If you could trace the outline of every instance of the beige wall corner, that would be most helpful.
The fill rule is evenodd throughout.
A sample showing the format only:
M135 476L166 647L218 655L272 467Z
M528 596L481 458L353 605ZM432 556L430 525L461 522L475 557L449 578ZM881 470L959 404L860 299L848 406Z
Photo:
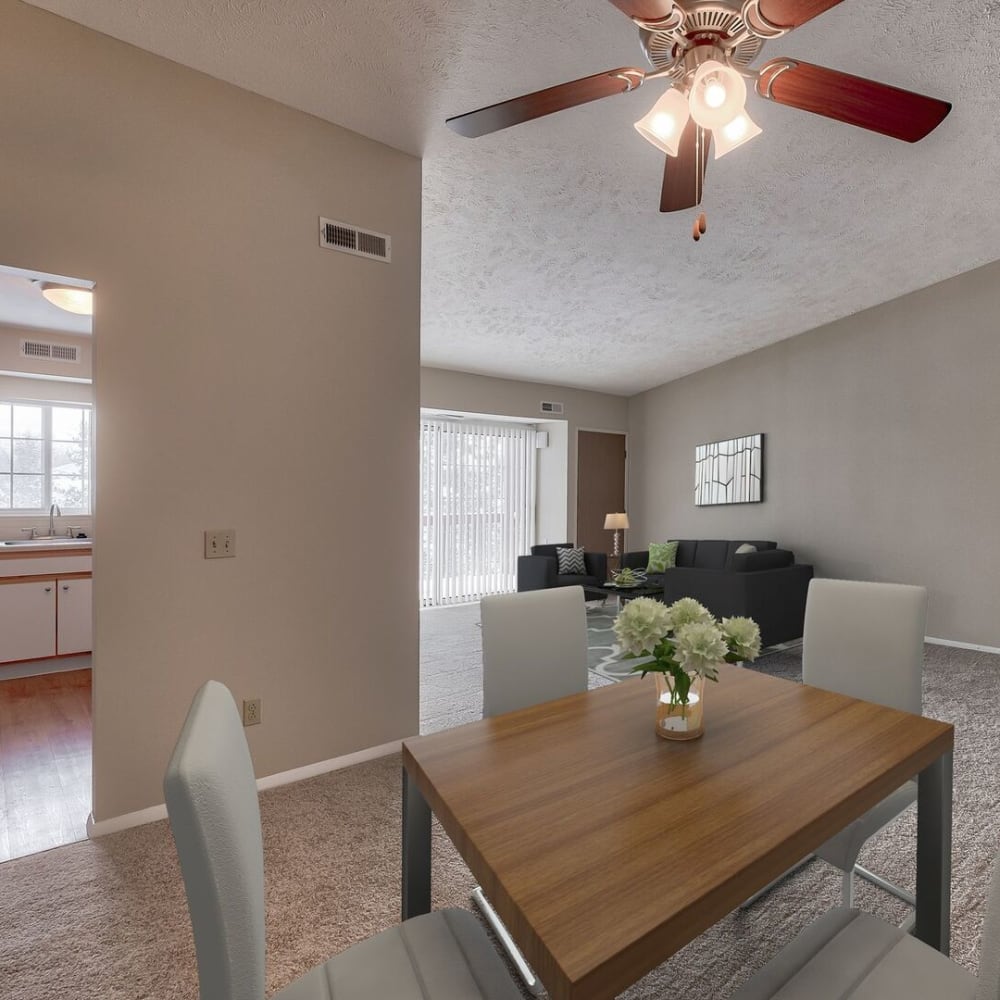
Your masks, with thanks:
M261 696L264 724L247 731L259 775L285 771L403 738L418 729L415 520L418 457L412 428L419 404L420 161L25 5L0 5L0 125L6 152L0 163L5 264L79 276L96 282L94 379L97 414L95 557L95 820L130 813L160 803L162 770L194 691L209 676L229 684L236 697ZM387 265L318 248L320 214L392 235L393 261ZM236 559L204 561L204 528L236 528ZM359 573L369 578L377 567L378 591L357 592Z
M817 575L926 585L929 589L928 634L989 647L1000 646L996 601L1000 588L1000 537L996 529L1000 468L996 458L1000 408L996 379L1000 364L996 317L1000 311L1000 263L995 263L637 396L630 400L631 486L634 548L642 548L650 538L769 538L795 551L798 561L815 563ZM765 503L694 508L694 449L697 444L757 432L765 432Z
M557 478L565 477L565 523L549 502L542 501L538 519L539 539L558 530L565 524L566 536L548 538L550 542L575 541L576 522L577 433L578 429L627 432L628 401L625 397L540 383L509 380L442 369L422 367L420 406L474 413L537 419L540 425L556 420L541 412L540 404L543 400L563 403L565 408L559 419L565 424L565 434L550 433L550 454L542 458L539 469L539 491L551 485L558 489ZM565 473L559 456L565 453Z

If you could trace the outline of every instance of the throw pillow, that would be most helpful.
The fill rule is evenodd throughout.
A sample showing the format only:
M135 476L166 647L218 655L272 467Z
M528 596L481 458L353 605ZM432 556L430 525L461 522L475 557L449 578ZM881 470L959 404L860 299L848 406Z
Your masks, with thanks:
M556 553L558 561L558 574L586 575L586 568L583 548L557 548Z
M743 543L735 550L735 554L743 554L755 552L757 551L756 546L752 545L748 543Z
M678 541L671 541L664 543L650 543L648 561L647 572L661 573L675 566L678 546Z

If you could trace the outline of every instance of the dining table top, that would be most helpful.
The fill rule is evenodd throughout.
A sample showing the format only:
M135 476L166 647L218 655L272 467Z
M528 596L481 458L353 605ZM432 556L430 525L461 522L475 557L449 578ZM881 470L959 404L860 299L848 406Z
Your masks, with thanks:
M664 741L654 733L655 697L653 678L630 680L403 742L403 764L554 1000L609 997L636 981L952 747L952 725L734 666L723 666L718 684L705 685L705 735L687 742Z

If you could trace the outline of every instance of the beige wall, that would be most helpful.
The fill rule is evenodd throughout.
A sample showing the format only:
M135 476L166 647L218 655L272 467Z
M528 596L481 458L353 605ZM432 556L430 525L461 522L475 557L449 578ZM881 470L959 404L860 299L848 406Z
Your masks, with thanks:
M0 0L0 130L5 142L0 164L0 219L5 261L96 281L95 356L97 503L95 565L95 818L99 820L160 803L163 767L195 688L209 676L229 683L237 697L263 697L263 725L247 731L259 775L277 772L413 734L418 726L415 520L418 460L413 422L419 403L420 162L411 157L10 0ZM316 228L321 214L392 234L393 262L389 265L319 249ZM237 558L207 562L202 557L204 528L236 528ZM386 565L376 598L358 599L345 566Z
M630 402L630 423L633 547L640 548L651 538L749 536L775 539L824 576L917 583L929 587L928 633L936 637L1000 647L1000 532L996 529L1000 478L1000 395L996 386L1000 365L1000 264L993 264L635 397ZM765 432L765 503L695 509L693 500L694 448L699 443L755 432Z
M421 405L460 411L542 419L549 419L540 412L541 400L561 402L566 406L563 415L567 432L566 537L548 539L553 542L575 539L576 515L577 430L627 431L628 400L623 397L538 383L507 380L446 370L423 367L421 371ZM543 510L539 519L539 528L554 530L559 526L558 517L551 512ZM539 484L549 482L555 471L539 468ZM556 437L550 437L550 446L557 447ZM539 531L539 542L544 531Z

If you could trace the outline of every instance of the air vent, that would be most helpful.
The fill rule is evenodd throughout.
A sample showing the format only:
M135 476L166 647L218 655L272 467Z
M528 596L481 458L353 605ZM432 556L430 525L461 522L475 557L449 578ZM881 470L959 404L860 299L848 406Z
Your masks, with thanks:
M547 414L562 414L564 411L564 404L560 402L542 401L541 404L541 412Z
M25 340L21 342L21 355L26 358L39 359L75 363L79 363L79 354L77 346L72 346Z
M385 234L367 231L346 223L320 218L320 243L321 247L385 262L391 262L391 237Z

